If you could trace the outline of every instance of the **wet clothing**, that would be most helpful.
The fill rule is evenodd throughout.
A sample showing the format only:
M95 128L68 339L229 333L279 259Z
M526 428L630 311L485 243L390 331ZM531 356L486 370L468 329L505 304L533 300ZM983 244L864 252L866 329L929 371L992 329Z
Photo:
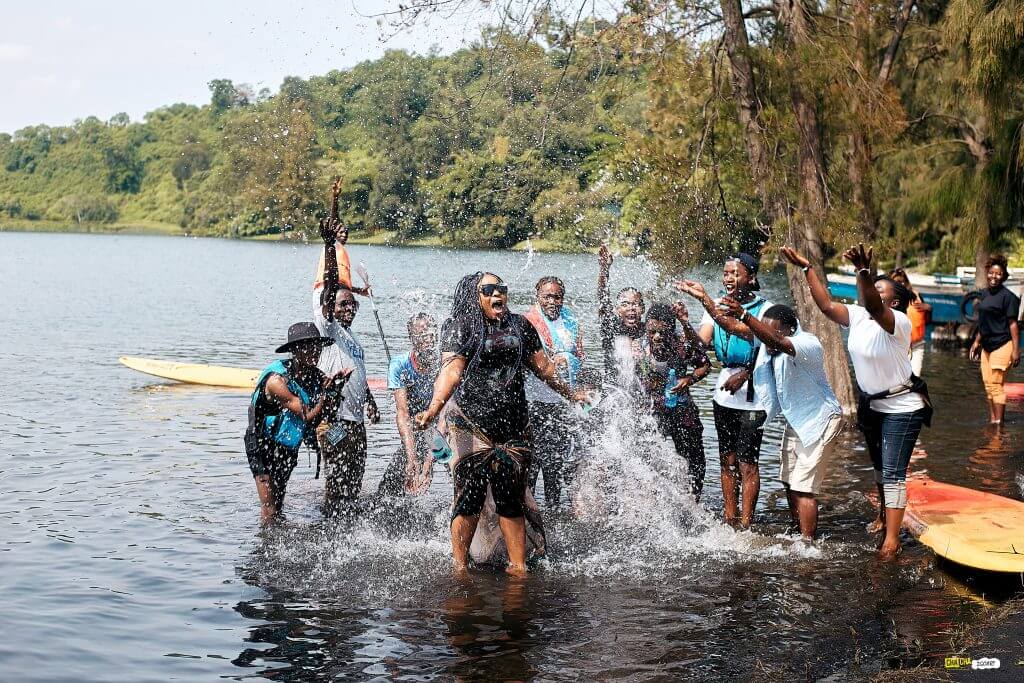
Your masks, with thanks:
M367 442L364 422L341 420L329 425L323 425L317 431L324 464L326 501L330 509L340 504L356 500L361 489L367 454ZM328 438L327 431L339 423L346 429L345 437L333 445ZM333 508L327 512L337 512Z
M825 430L818 439L812 442L804 442L788 424L783 436L780 455L780 480L794 491L801 493L818 494L832 456L836 439L843 429L843 419L841 415L832 415L825 426Z
M351 329L343 326L338 322L326 320L320 311L314 315L314 321L321 334L333 338L335 343L323 349L318 364L319 369L328 377L349 367L354 370L342 389L342 400L337 414L324 418L330 421L337 419L361 423L365 420L365 408L369 392L365 364L365 354L363 348Z
M454 353L467 359L466 367L453 399L477 428L496 443L505 443L523 438L528 428L528 411L525 393L524 362L543 347L535 328L521 315L509 313L496 322L489 321L482 317L468 316L447 319L442 328L441 349L443 353Z
M714 402L713 407L715 424L718 435L720 457L733 452L738 461L757 465L763 436L763 428L766 418L766 412L762 410L742 410L726 407Z
M254 476L270 474L275 483L286 483L297 461L298 451L308 426L297 416L284 409L266 394L266 383L274 375L282 376L287 381L289 390L300 398L306 407L311 407L319 401L323 391L322 385L326 377L318 368L311 368L300 375L294 374L294 359L287 359L271 364L260 376L250 404L250 426L258 429L260 448L251 449L247 447L247 458L250 469Z
M453 451L452 468L454 492L454 500L451 517L480 515L489 490L493 499L497 515L509 518L523 517L525 512L526 483L532 454L528 433L522 438L505 442L498 442L490 438L464 414L460 404L449 404L447 417L449 430L448 442Z
M524 317L531 323L538 333L545 351L551 357L560 356L566 359L566 365L559 369L560 376L570 387L574 386L576 375L580 369L584 358L582 333L576 317L567 306L562 307L559 317L552 321L539 308L535 303ZM531 402L535 401L550 404L560 403L565 400L541 379L531 375L527 377L526 390L527 399Z
M410 417L428 409L433 393L434 384L439 369L436 365L428 371L420 366L414 359L414 355L411 351L393 358L389 366L387 384L388 390L395 391L401 389L406 389L406 398Z
M906 472L918 437L926 418L926 409L922 408L913 412L895 413L880 412L871 408L858 411L857 419L859 426L864 435L875 472L876 481L884 486L885 508L906 508Z
M573 469L570 457L574 447L574 438L571 431L575 418L570 407L565 401L560 399L560 403L529 402L530 425L533 436L533 456L528 475L529 488L535 492L539 474L543 474L544 500L546 505L556 505L560 502L562 491L567 490L572 481Z
M678 394L676 407L669 408L665 404L665 393L670 371L674 370L677 381L710 363L702 342L682 336L674 340L672 351L667 359L661 360L655 357L645 338L643 345L643 355L638 365L638 375L645 394L646 404L655 416L660 432L671 439L677 453L687 461L692 493L698 497L702 490L706 466L705 452L703 446L703 428L698 411L688 388Z
M642 355L644 328L642 324L635 330L628 330L615 314L611 313L601 319L602 348L604 356L605 380L624 388L632 385L636 378L636 363Z
M752 391L753 386L749 381L733 394L724 388L726 381L743 369L753 367L760 341L755 337L750 341L729 333L716 322L709 312L705 311L700 323L700 327L713 326L712 341L716 357L721 366L717 380L713 401L718 405L740 410L760 410L755 401ZM750 314L761 319L762 313L772 307L772 303L761 297L756 297L741 306ZM714 302L720 304L720 298Z
M990 353L998 349L1011 340L1010 327L1010 322L1018 319L1019 313L1020 299L1004 286L1000 284L997 288L984 290L982 298L977 304L978 320L978 332L980 333L982 349Z

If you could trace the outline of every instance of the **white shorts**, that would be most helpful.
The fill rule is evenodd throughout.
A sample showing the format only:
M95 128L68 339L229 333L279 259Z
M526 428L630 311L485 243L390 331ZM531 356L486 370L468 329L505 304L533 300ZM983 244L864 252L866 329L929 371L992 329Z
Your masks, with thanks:
M781 481L795 492L817 494L823 481L836 436L843 430L843 418L835 414L829 421L821 439L808 445L803 445L793 429L787 425L783 438L781 453Z

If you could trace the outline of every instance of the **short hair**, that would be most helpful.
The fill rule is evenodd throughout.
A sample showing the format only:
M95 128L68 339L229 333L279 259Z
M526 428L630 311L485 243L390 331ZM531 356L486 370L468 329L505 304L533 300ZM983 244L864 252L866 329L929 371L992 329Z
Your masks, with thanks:
M631 286L627 286L620 289L616 296L617 301L623 294L628 293L635 293L643 300L643 294L636 288Z
M543 277L538 280L535 286L535 290L539 292L541 288L548 284L556 284L564 293L566 289L562 280L556 276L551 275Z
M799 328L799 322L796 314L792 308L781 304L777 304L770 307L762 313L762 318L776 320L782 325L795 331Z
M674 329L676 321L675 314L670 305L660 302L656 302L648 309L646 317L647 321L656 320L667 324Z
M422 311L411 316L407 322L407 330L409 334L411 334L414 326L418 323L423 322L428 324L429 326L436 327L437 325L436 319L428 313Z
M874 278L874 283L883 282L887 282L893 287L895 296L898 304L893 308L905 314L914 297L910 290L887 275L879 275Z
M994 266L1000 266L1003 272L1003 280L1007 279L1008 275L1008 259L1004 255L996 253L992 253L986 261L985 266L986 271Z
M327 298L330 291L329 287L325 285L320 294L320 302L321 306L329 305L333 305L333 302L328 302ZM352 288L342 283L336 283L334 296L337 297L337 292L346 291L355 294Z

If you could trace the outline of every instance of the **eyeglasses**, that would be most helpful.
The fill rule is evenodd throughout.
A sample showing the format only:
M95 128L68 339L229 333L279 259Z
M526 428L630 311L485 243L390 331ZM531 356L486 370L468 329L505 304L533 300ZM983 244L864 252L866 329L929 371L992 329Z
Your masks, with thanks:
M501 295L507 295L508 291L508 287L506 284L491 283L479 286L478 291L485 296L493 296L496 292Z

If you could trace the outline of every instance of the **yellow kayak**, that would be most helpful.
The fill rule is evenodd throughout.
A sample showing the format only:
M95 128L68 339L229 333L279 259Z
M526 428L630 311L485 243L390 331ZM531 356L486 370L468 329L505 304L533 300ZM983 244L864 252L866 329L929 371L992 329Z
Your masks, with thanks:
M125 366L140 372L161 378L192 384L253 390L261 370L228 367L203 364L185 363L128 356L123 356L118 359ZM368 384L371 389L385 389L386 383L380 378L368 378Z
M1019 573L1024 572L1024 503L997 495L926 479L907 480L908 503L903 526L938 555L964 566L987 571Z

